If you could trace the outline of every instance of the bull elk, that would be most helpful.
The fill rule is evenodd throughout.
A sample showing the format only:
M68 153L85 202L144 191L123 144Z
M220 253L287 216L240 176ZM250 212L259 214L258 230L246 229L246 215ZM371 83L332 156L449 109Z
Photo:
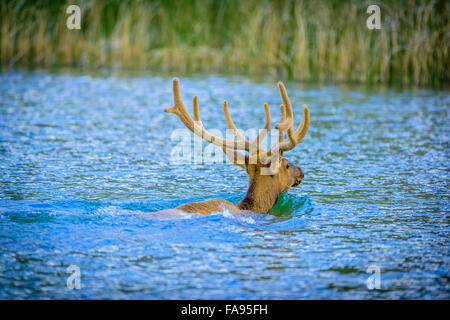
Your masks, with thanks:
M263 149L261 145L271 127L271 117L269 108L267 103L264 104L265 116L265 126L254 139L249 141L242 135L233 122L229 114L227 101L223 101L223 110L226 122L229 128L238 140L228 140L212 135L206 130L201 122L197 95L193 99L193 120L188 113L181 98L179 81L176 77L173 81L173 88L174 106L164 109L166 113L175 113L185 126L192 132L206 141L222 148L230 162L244 169L249 176L248 189L243 199L236 206L228 201L220 199L211 199L199 202L193 202L181 205L173 209L161 210L159 214L166 214L180 212L206 214L226 210L233 214L245 210L268 213L276 203L280 194L300 184L304 177L302 170L283 157L283 153L293 149L305 136L309 127L309 108L303 104L303 118L297 129L294 129L292 106L283 83L279 82L278 86L283 103L280 107L281 113L280 122L274 126L278 131L279 141L272 146L268 152ZM248 153L247 155L238 152L238 150Z

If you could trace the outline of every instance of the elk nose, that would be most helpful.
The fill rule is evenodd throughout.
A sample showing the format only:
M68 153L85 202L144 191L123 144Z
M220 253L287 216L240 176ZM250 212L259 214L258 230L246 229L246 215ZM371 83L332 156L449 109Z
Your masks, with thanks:
M299 170L299 174L301 179L303 179L304 178L304 174L302 170L300 169L302 168L298 168Z

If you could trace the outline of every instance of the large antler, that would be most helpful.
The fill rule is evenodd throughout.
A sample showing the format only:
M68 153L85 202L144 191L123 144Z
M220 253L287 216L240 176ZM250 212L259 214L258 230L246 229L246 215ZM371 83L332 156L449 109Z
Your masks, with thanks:
M278 86L283 103L280 107L280 122L275 125L275 129L278 129L279 136L279 140L275 145L271 146L270 151L263 156L259 154L250 156L249 163L256 163L262 160L262 162L266 164L268 158L271 164L280 160L284 151L292 150L305 136L309 128L309 108L303 103L303 115L302 120L297 129L294 132L293 115L292 106L286 91L285 87L282 82L278 82ZM287 139L285 139L285 134L287 130Z
M291 103L286 91L285 87L282 82L279 82L278 85L280 93L283 103L280 107L281 111L281 118L279 123L275 125L275 128L279 130L279 139L278 146L272 147L271 150L279 148L280 152L287 151L292 149L303 139L307 132L309 128L309 110L307 106L303 103L303 115L302 120L297 129L294 131L293 117L293 113ZM288 139L284 139L285 132L287 129L287 133Z
M229 128L237 138L237 140L229 140L220 138L209 133L204 127L201 121L199 111L198 100L197 96L194 96L193 101L193 107L194 121L191 117L185 107L181 98L179 83L179 81L176 77L173 81L174 106L165 109L164 111L168 113L175 113L190 131L207 141L223 148L235 150L244 150L250 153L257 153L260 149L260 143L264 140L271 125L271 117L269 108L267 104L264 104L265 114L265 125L256 138L249 142L239 131L234 124L229 113L227 100L223 102L223 110L227 124Z
M247 140L236 127L230 116L227 101L223 102L223 110L226 122L229 128L233 133L237 140L229 140L220 138L209 133L204 127L201 121L199 112L198 99L195 95L193 99L193 107L194 121L190 116L185 107L181 98L179 80L174 77L173 84L174 106L163 110L168 113L175 113L189 130L198 136L207 141L223 148L229 160L235 164L243 167L249 163L266 163L277 160L274 156L281 155L283 151L287 151L293 149L304 137L309 127L309 112L307 106L303 104L303 119L297 130L294 133L292 108L284 86L280 81L278 85L284 105L281 105L281 116L280 123L275 126L279 131L279 142L271 148L269 152L264 151L261 144L270 129L271 123L271 117L269 108L267 103L264 104L265 116L265 124L263 129L259 133L256 138L251 141ZM245 156L235 151L237 150L244 150L250 154ZM288 133L288 139L284 140L284 136L286 129ZM244 162L239 160L245 158Z

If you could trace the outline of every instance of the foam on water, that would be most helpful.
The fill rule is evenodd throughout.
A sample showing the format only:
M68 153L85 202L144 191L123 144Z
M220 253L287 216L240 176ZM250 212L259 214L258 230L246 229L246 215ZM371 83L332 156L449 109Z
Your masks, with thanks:
M255 224L256 222L252 215L258 214L249 212L248 211L239 213L234 215L233 214L229 212L230 211L226 209L220 212L213 212L212 215L220 215L226 218L241 221L250 224Z

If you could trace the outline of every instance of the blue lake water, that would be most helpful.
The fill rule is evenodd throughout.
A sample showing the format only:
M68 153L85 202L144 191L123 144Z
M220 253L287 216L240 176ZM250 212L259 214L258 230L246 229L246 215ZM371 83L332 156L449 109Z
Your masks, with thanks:
M178 141L171 139L173 131L184 127L175 115L163 113L163 109L173 104L171 78L156 76L53 74L42 72L8 72L0 75L0 297L6 299L295 299L450 299L449 218L449 129L450 91L441 90L407 90L353 86L326 86L285 83L294 107L295 123L301 120L301 104L306 103L310 107L311 127L305 139L284 157L302 168L305 174L304 183L281 196L270 215L256 213L234 217L226 212L168 220L144 218L143 213L169 208L190 201L221 197L236 204L245 193L248 178L243 170L228 163L204 164L174 164L168 160ZM268 101L274 122L279 118L280 98L274 81L257 81L241 77L194 76L180 78L182 95L189 110L193 95L198 94L202 119L207 128L226 129L221 102L227 98L232 117L239 128L262 128L264 121L263 103ZM71 265L79 267L81 288L70 290L67 286ZM380 279L380 289L368 290L368 277Z

